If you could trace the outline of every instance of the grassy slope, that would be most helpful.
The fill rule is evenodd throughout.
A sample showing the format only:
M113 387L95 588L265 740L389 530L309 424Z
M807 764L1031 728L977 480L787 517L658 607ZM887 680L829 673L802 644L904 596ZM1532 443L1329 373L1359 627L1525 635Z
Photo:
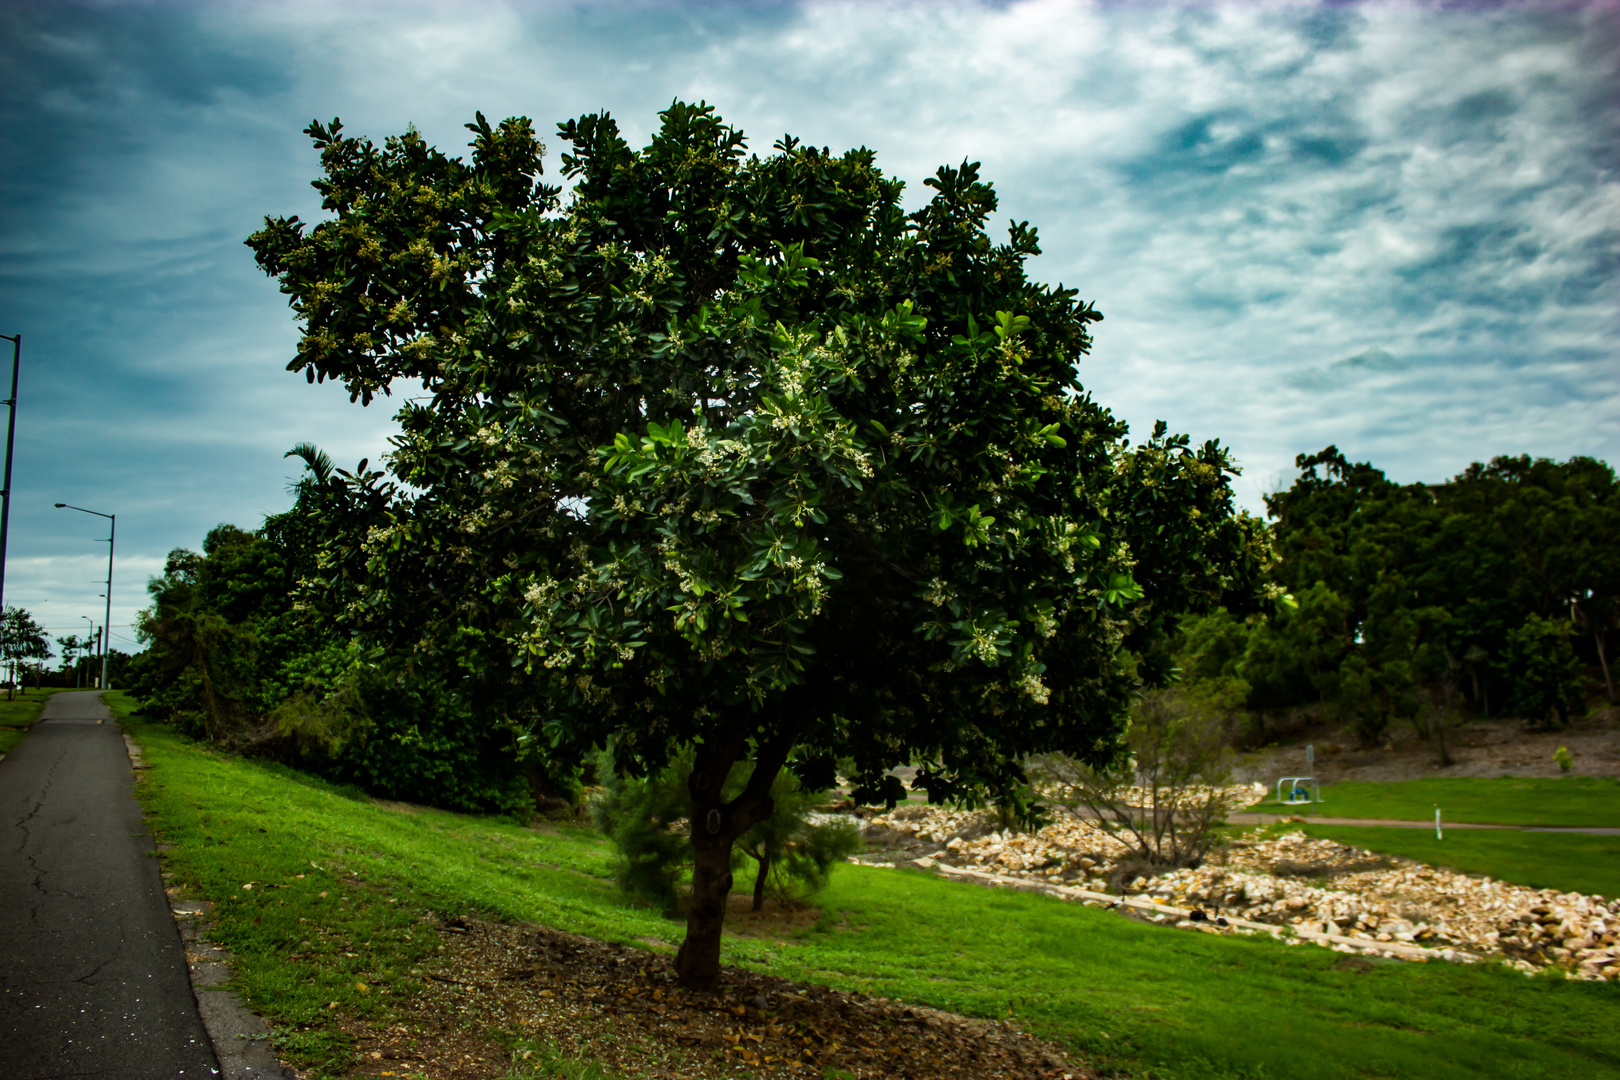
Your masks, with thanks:
M1519 976L1497 968L1379 963L1362 972L1336 970L1337 953L1264 941L1222 939L1149 926L1042 897L988 890L903 871L842 867L824 898L822 922L786 940L729 940L726 959L786 975L918 1001L981 1016L1008 1017L1069 1044L1092 1059L1144 1077L1279 1076L1298 1072L1306 1046L1312 1077L1620 1076L1620 1044L1613 1023L1620 987ZM199 894L219 901L216 935L240 957L238 983L255 1006L294 1030L288 1049L306 1063L340 1064L344 1041L328 1025L330 1002L355 1013L385 1016L391 997L411 991L437 937L421 920L431 912L474 911L668 949L681 927L621 903L607 880L608 852L597 838L581 831L538 832L495 821L434 812L391 810L286 771L213 755L158 727L137 730L154 767L140 787L156 828L176 848L165 855L172 873Z
M1432 778L1401 782L1336 784L1323 788L1323 803L1311 808L1312 815L1426 821L1433 819L1437 804L1446 821L1522 825L1620 827L1620 778L1571 776L1557 778ZM1299 807L1282 807L1270 798L1249 808L1261 812L1299 812Z
M45 702L54 694L60 691L56 688L46 688L41 690L28 689L20 690L12 700L6 700L4 693L0 691L0 754L8 753L26 737L28 727L38 718L44 707Z
M1305 825L1308 834L1371 850L1536 888L1548 888L1614 897L1620 895L1620 837L1482 830L1446 830L1439 841L1432 830L1422 829Z

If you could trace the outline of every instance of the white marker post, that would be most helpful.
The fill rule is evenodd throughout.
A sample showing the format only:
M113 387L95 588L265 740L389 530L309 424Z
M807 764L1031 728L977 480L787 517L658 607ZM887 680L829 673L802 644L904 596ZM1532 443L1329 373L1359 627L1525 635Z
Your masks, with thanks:
M1306 756L1307 770L1310 775L1312 786L1312 809L1314 809L1314 803L1319 795L1319 789L1315 781L1314 764L1314 745L1308 744L1306 748Z
M1437 805L1435 816L1435 824L1437 840L1443 839L1442 825L1441 820L1441 812Z

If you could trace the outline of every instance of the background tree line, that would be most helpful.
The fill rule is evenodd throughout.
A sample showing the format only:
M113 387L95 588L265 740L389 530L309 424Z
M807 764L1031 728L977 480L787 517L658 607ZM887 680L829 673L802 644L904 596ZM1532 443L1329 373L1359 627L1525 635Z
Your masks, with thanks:
M1620 585L1620 489L1608 464L1579 456L1565 462L1506 456L1473 465L1447 483L1398 485L1368 463L1352 464L1332 446L1296 460L1301 474L1289 489L1266 498L1277 561L1269 574L1297 599L1297 607L1263 618L1241 618L1223 610L1193 618L1173 646L1189 692L1226 703L1244 741L1263 743L1290 726L1311 720L1348 723L1364 744L1377 744L1398 724L1409 724L1449 762L1446 734L1473 716L1517 716L1538 727L1566 725L1584 713L1590 693L1616 700L1610 664Z
M26 609L8 605L0 616L0 684L5 687L9 696L31 683L36 687L69 688L94 688L100 684L103 662L102 633L60 634L54 640ZM110 648L105 655L109 684L116 686L125 684L130 656L120 650ZM55 651L60 662L54 669L47 665Z

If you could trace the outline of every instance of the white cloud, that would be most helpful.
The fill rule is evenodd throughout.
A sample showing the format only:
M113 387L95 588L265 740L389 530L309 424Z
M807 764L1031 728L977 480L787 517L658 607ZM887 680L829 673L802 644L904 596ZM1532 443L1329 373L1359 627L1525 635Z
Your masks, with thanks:
M153 564L221 519L245 524L286 503L284 449L307 438L346 462L382 449L388 404L364 411L281 370L296 339L290 314L238 244L266 213L317 216L314 155L300 127L339 114L350 132L380 139L413 123L442 148L459 153L471 114L531 116L544 137L566 117L608 108L637 143L672 97L708 99L764 153L783 131L836 149L867 144L917 205L936 166L979 159L1003 198L998 221L1029 218L1043 234L1036 274L1076 288L1106 313L1081 378L1140 431L1154 420L1235 446L1247 503L1291 474L1292 457L1332 442L1402 479L1438 478L1499 452L1620 457L1620 283L1620 130L1612 116L1620 22L1613 8L1456 10L1421 4L1128 5L1031 0L1011 3L212 5L27 15L33 68L13 68L0 126L50 182L11 176L0 212L0 301L36 314L19 445L39 497L13 515L14 554L45 559L62 537L46 501L62 493L131 508L131 550ZM1341 363L1389 355L1400 366Z

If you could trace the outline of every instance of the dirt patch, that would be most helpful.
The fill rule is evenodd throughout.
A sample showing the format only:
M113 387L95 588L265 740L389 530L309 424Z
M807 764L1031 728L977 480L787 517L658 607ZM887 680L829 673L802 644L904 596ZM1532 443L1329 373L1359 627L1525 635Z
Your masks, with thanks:
M524 1051L509 1049L502 1036L546 1042L563 1054L596 1062L609 1071L637 1077L694 1079L729 1077L792 1078L833 1076L967 1080L1094 1078L1096 1073L1070 1063L1059 1048L1010 1026L726 967L715 993L691 993L675 986L667 957L544 928L454 919L444 925L443 965L430 977L428 989L404 1007L402 1020L389 1027L349 1026L360 1054L351 1076L428 1076L436 1080L486 1080L523 1064Z
M753 910L751 895L734 893L728 897L728 906L725 922L725 933L741 936L784 939L794 936L795 932L813 927L821 920L821 908L800 904L785 904L768 898L760 911Z
M1384 746L1361 750L1348 730L1322 728L1303 734L1290 744L1244 755L1234 774L1237 779L1274 784L1279 777L1310 774L1304 757L1306 744L1315 745L1315 774L1321 783L1402 781L1427 777L1496 777L1506 774L1529 777L1554 777L1562 775L1553 755L1561 747L1567 748L1573 760L1573 773L1591 776L1620 776L1620 709L1601 710L1563 731L1529 731L1522 720L1480 720L1469 723L1447 735L1453 763L1443 767L1436 750L1425 741L1397 736Z

